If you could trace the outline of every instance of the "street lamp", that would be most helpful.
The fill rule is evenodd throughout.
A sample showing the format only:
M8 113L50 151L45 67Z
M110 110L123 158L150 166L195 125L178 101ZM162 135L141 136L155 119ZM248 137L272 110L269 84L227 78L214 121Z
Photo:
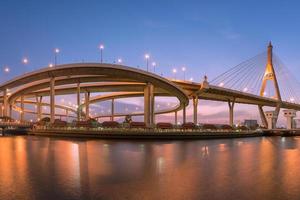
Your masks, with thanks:
M54 50L55 60L54 64L56 67L57 63L57 55L59 54L60 50L61 49L55 48Z
M193 77L192 76L189 80L192 82L193 81Z
M53 64L51 63L50 62L48 66L51 68L53 67Z
M22 63L24 64L28 64L28 62L29 62L27 58L25 58L27 57L23 58Z
M174 75L174 79L176 80L176 77L177 69L174 68L172 71Z
M183 72L184 78L184 82L185 80L185 75L186 67L182 67L181 69Z
M103 53L104 45L102 44L101 43L99 47L100 51L100 62L103 63Z
M153 70L155 74L155 68L157 64L155 63L157 62L152 62Z
M145 54L146 63L147 69L147 73L149 69L148 68L149 62L149 58L150 58L149 54Z
M7 73L10 72L10 68L6 66L4 69L5 70L3 71Z
M118 61L117 62L120 64L122 63L122 59L120 58L116 60Z

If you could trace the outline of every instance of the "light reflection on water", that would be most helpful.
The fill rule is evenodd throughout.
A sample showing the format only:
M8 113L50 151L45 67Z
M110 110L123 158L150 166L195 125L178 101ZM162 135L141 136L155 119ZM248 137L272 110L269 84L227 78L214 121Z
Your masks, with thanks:
M300 199L300 138L287 137L247 138L234 139L182 141L163 141L95 140L63 139L58 138L36 137L0 137L0 199L151 199Z

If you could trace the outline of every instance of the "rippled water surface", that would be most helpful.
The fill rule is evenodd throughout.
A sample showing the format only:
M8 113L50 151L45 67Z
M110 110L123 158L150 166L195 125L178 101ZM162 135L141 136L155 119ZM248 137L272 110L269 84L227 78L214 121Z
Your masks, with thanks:
M113 140L85 140L23 136L21 137L0 137L0 199L85 199L135 199L139 200L148 199L252 199L300 199L300 138L289 137L285 138L277 137L211 140L157 141L151 140L147 141Z

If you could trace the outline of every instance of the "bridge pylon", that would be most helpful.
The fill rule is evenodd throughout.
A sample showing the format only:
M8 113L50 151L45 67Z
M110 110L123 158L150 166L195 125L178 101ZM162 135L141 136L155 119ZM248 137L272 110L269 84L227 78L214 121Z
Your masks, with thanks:
M273 65L273 47L270 41L269 43L267 53L267 63L265 68L265 72L263 78L261 87L260 92L260 96L265 96L265 92L267 83L268 81L272 82L275 89L275 92L276 98L278 101L278 103L274 112L272 116L272 120L267 122L265 115L261 115L262 121L265 127L272 128L276 128L277 118L278 120L278 116L280 109L281 101L281 96L277 79L275 71ZM262 107L260 105L259 109L260 113L262 111ZM269 123L272 122L272 125L265 123Z

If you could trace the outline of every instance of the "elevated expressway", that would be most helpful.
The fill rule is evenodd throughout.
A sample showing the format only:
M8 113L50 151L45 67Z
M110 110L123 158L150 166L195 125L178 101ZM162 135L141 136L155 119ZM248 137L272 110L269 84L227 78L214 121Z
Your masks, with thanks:
M89 119L89 105L101 101L111 100L111 114L107 115L95 116L96 118L103 117L110 117L112 121L116 117L128 115L124 113L114 113L115 107L113 100L123 98L144 97L144 111L133 112L129 115L144 115L144 119L147 125L155 123L155 114L161 114L175 112L175 122L177 122L177 112L183 109L183 122L186 122L186 108L191 98L193 103L193 122L197 123L198 99L228 102L229 108L229 123L233 126L233 110L235 103L258 105L263 123L267 123L265 115L262 108L263 106L284 108L289 109L300 110L300 105L275 99L263 97L247 93L216 86L209 84L206 77L202 83L167 79L152 73L138 69L125 66L111 64L89 63L77 63L72 64L62 65L51 68L46 68L22 75L0 85L1 94L0 101L2 105L1 116L11 116L13 110L20 112L20 120L24 121L24 113L29 113L36 114L38 120L44 115L50 115L51 122L54 122L55 117L66 116L71 112L76 115L77 120L85 119ZM170 109L158 111L154 109L155 102L154 97L174 97L178 99L178 104ZM68 95L76 93L77 108L57 104L54 96L61 95ZM26 110L24 104L32 104L36 105L36 110ZM55 113L55 107L66 111L65 115ZM46 113L41 110L42 106L50 106L50 112ZM91 97L91 93L102 92L106 94L103 94ZM50 103L43 102L43 97L50 97ZM80 94L84 92L85 101L81 102ZM34 97L35 101L31 100ZM84 112L82 108L85 108Z

